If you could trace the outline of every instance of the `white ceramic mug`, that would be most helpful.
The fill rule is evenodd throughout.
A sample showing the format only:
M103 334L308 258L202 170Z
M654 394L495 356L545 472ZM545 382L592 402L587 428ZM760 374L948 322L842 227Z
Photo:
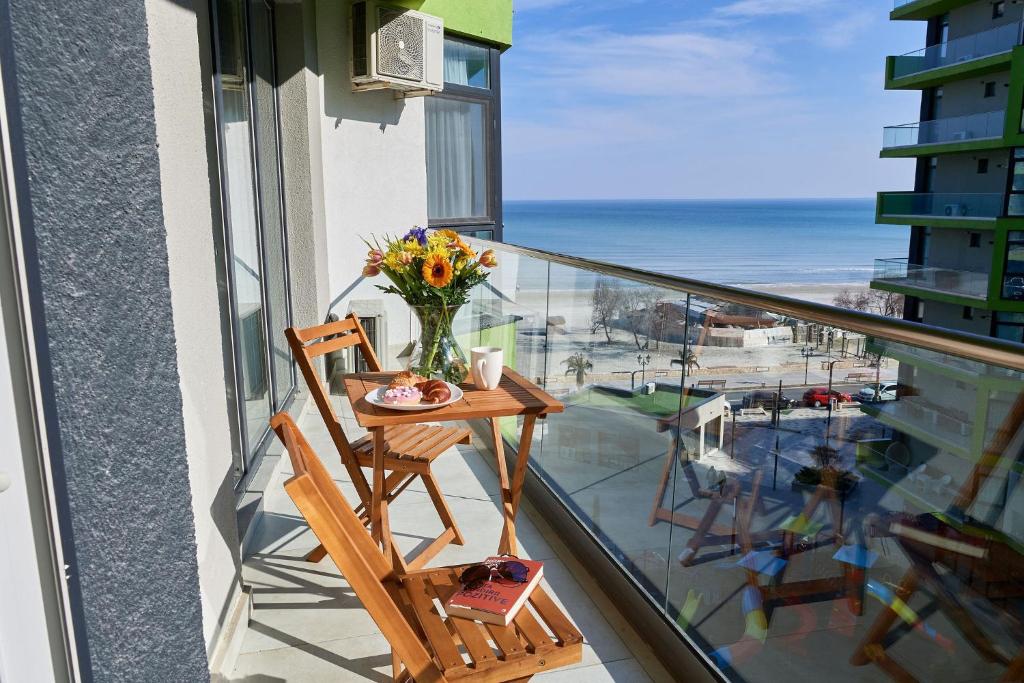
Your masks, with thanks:
M471 349L471 370L474 383L478 388L486 390L495 390L499 385L503 369L503 350L498 347L476 347Z

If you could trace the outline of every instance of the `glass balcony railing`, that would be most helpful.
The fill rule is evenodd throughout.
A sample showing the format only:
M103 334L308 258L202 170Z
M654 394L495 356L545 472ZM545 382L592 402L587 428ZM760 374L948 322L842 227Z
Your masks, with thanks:
M1005 117L1005 111L989 112L886 127L883 136L883 148L887 149L899 147L959 142L1002 137Z
M1019 653L1024 611L1024 475L1019 440L1024 431L1024 347L830 307L487 242L476 246L496 249L500 264L455 321L465 344L503 346L506 362L565 403L565 413L550 416L535 430L530 464L550 495L559 501L656 609L731 681L774 681L857 681L881 679L898 670L900 680L996 680ZM513 446L520 433L514 418L505 418L503 432Z
M986 57L1008 51L1020 43L1021 31L1021 23L1010 24L927 47L907 54L895 57L893 61L892 78L900 78L926 71Z
M989 275L985 273L925 266L908 263L908 259L877 259L874 263L874 280L926 290L959 295L983 300L987 298Z
M1003 193L932 193L890 192L881 194L879 210L882 216L913 216L947 218L994 218L1003 214L1004 197Z

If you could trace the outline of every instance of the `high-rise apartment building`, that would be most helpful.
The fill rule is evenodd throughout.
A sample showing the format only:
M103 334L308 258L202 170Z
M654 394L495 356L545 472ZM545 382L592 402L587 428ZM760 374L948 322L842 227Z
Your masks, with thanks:
M1024 89L1023 3L1018 0L896 0L890 19L926 21L926 47L904 55L886 58L885 89L922 91L919 122L885 127L882 158L917 158L914 191L879 192L876 211L878 223L913 226L907 258L877 260L871 287L907 295L904 317L929 324L1020 341L1024 340L1024 121L1021 114Z

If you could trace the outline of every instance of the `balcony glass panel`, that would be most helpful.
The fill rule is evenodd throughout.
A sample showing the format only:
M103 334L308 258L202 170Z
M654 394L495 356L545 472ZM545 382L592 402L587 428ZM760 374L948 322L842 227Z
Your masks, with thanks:
M1021 484L1024 405L1023 373L880 339L771 311L579 269L491 245L502 262L487 285L477 289L461 320L466 338L506 348L506 362L564 401L567 410L544 420L535 431L531 462L534 471L638 586L638 590L731 680L761 681L796 680L874 681L898 670L906 680L986 680L998 678L1019 654L1024 615L1024 488ZM520 433L510 418L504 433L513 443Z
M892 77L899 78L929 70L982 58L1008 51L1020 42L1021 24L1006 25L934 45L894 58Z
M1003 195L999 193L923 193L896 192L881 194L881 214L891 216L924 216L958 218L993 218L1003 214Z
M958 142L982 139L997 138L1002 137L1005 115L1004 111L989 112L887 127L884 129L883 148Z
M909 264L907 259L876 259L874 265L874 280L911 287L981 299L987 298L989 275L985 273Z

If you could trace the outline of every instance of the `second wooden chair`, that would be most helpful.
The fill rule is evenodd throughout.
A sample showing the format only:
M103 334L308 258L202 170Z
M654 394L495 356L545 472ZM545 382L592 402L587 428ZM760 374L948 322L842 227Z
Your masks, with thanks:
M373 493L361 468L373 466L373 445L372 434L352 442L347 438L327 391L314 366L314 360L329 353L357 346L371 372L381 372L380 363L357 317L352 313L343 320L303 329L289 328L285 333L300 370L361 501L355 511L366 526L369 522L368 511ZM407 559L408 568L420 568L449 543L461 545L465 542L455 522L431 469L432 462L453 445L470 443L470 430L461 428L416 424L385 428L387 447L384 460L385 475L383 496L390 503L419 476L444 526L444 531L415 556ZM308 561L317 562L327 554L322 544L307 556Z

